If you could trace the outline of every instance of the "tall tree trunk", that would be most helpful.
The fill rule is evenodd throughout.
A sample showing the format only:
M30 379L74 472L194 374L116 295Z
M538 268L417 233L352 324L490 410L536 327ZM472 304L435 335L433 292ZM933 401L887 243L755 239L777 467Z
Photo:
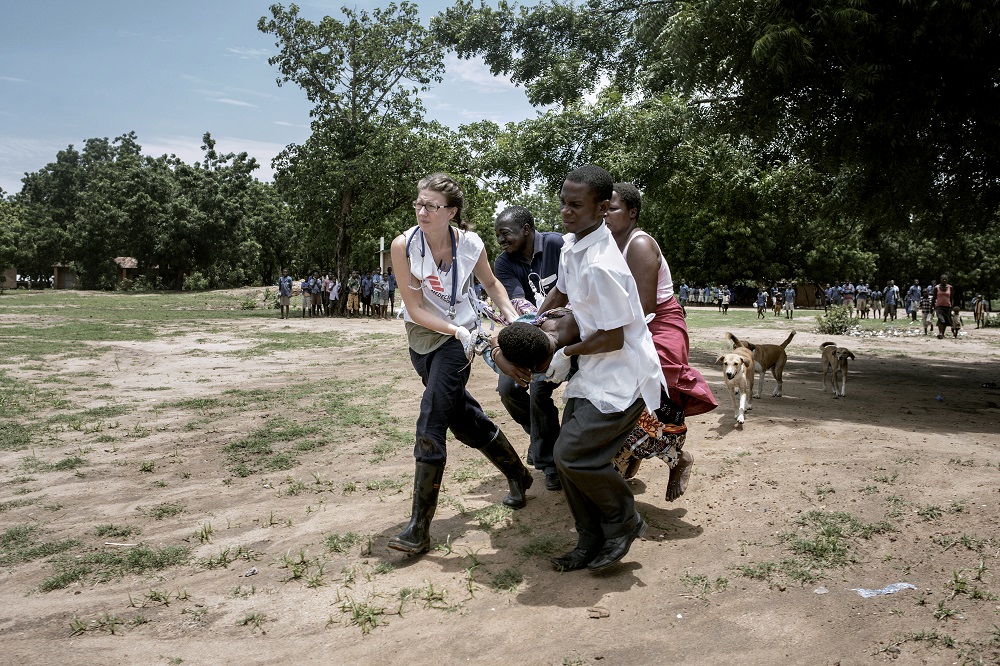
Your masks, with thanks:
M347 299L347 282L350 276L351 239L348 227L349 220L354 198L353 185L348 183L341 192L340 205L336 226L337 232L337 240L335 258L335 271L340 280L342 285L340 297L342 311Z

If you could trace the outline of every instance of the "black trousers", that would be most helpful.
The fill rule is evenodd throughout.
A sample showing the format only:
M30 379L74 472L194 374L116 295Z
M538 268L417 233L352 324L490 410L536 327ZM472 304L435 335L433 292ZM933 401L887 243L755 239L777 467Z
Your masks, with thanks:
M634 529L638 521L632 489L612 465L612 461L646 407L640 397L626 411L605 414L584 398L570 398L564 408L562 427L555 445L555 461L566 499L575 522L580 547L592 548L600 545L606 539L623 536Z
M471 366L466 358L462 344L457 339L450 339L439 348L427 354L422 355L410 350L411 363L421 378L425 389L421 398L420 411L416 426L414 455L417 462L442 465L446 462L446 435L449 427L456 439L469 446L478 449L492 441L496 436L498 428L486 415L479 404L465 388L471 374Z

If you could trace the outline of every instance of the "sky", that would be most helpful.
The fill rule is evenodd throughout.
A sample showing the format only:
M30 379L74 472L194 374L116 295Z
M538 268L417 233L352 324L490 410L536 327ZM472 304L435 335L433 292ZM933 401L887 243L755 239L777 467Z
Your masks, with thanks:
M257 19L269 13L270 1L234 0L171 0L167 2L124 0L4 0L0 32L0 187L9 195L20 191L23 174L40 170L70 144L80 149L87 138L113 138L134 130L145 153L152 155L174 154L189 164L202 158L201 139L206 130L213 135L219 152L247 152L262 165L255 173L260 180L272 179L271 159L289 143L302 143L309 137L309 103L301 89L292 84L276 85L277 71L266 59L277 52L273 37L257 31ZM449 53L444 81L421 96L429 117L452 127L486 118L503 124L536 115L522 90L503 77L493 77L480 60L461 60ZM338 17L345 1L299 0L300 16L315 21L327 15ZM444 0L417 1L424 21L450 4ZM378 0L361 0L353 6L363 10L389 3Z

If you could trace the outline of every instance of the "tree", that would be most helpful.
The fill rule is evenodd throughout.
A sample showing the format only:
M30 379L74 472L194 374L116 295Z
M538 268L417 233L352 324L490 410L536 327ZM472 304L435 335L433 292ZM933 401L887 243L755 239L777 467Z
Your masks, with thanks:
M696 111L697 132L719 132L749 141L764 159L802 164L829 177L831 188L853 190L846 213L872 227L906 227L912 215L933 214L944 228L962 227L983 230L1000 204L1000 88L995 84L1000 55L1000 1L915 3L911 0L776 0L758 3L741 0L697 0L681 3L658 0L590 0L581 4L557 0L527 8L500 2L496 7L460 0L433 21L434 31L463 57L480 54L495 74L503 73L524 84L533 102L570 105L607 80L608 86L642 100L677 93Z
M26 260L25 250L19 242L24 233L24 214L23 207L3 195L0 189L0 287L12 288L16 285L4 284L3 271L9 268L18 269Z
M276 36L279 53L268 60L280 70L279 86L290 81L300 86L313 104L312 136L303 146L291 146L276 159L276 182L298 215L311 225L311 236L333 241L334 252L332 258L316 252L308 256L311 262L333 262L340 277L346 280L354 239L410 200L415 177L431 166L438 167L448 136L444 128L423 122L423 109L416 95L441 79L444 49L418 21L416 5L406 2L368 11L343 8L343 22L327 16L317 24L300 17L297 5L271 5L272 18L262 17L257 26L262 32Z

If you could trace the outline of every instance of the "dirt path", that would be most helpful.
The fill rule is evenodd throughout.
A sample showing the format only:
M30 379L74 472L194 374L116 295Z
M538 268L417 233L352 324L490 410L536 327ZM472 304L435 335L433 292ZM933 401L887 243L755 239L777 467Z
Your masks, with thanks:
M407 358L399 322L235 320L197 330L165 326L154 341L101 343L102 353L3 366L16 381L71 401L76 417L53 421L61 406L34 405L25 422L46 423L28 449L0 450L1 527L28 526L38 543L80 542L63 553L0 566L0 637L5 663L158 664L274 663L759 664L979 663L1000 660L1000 583L996 573L1000 551L1000 391L981 385L1000 381L1000 330L973 331L957 341L916 338L840 338L857 355L843 400L820 391L818 336L809 319L796 320L782 398L773 398L770 374L745 426L738 429L714 359L723 348L725 328L696 326L708 313L693 312L692 361L710 382L721 408L690 420L687 443L697 462L688 493L675 503L665 503L666 467L647 460L634 483L639 507L653 528L620 565L603 574L553 572L546 559L575 542L565 502L536 478L527 508L512 515L498 508L507 484L478 454L452 442L443 495L431 530L438 548L416 559L385 548L408 518L413 464L408 442L421 388ZM95 573L45 593L38 588L75 558L137 549L108 542L191 549L188 563L100 581ZM477 364L470 389L523 452L528 440L502 410L489 369ZM785 333L772 323L733 329L749 340L779 342ZM849 588L879 588L900 581L918 588L866 600ZM322 346L283 348L278 332L324 339ZM141 529L127 537L97 536L96 528L109 525ZM81 464L53 469L76 456ZM266 440L270 453L252 446Z

